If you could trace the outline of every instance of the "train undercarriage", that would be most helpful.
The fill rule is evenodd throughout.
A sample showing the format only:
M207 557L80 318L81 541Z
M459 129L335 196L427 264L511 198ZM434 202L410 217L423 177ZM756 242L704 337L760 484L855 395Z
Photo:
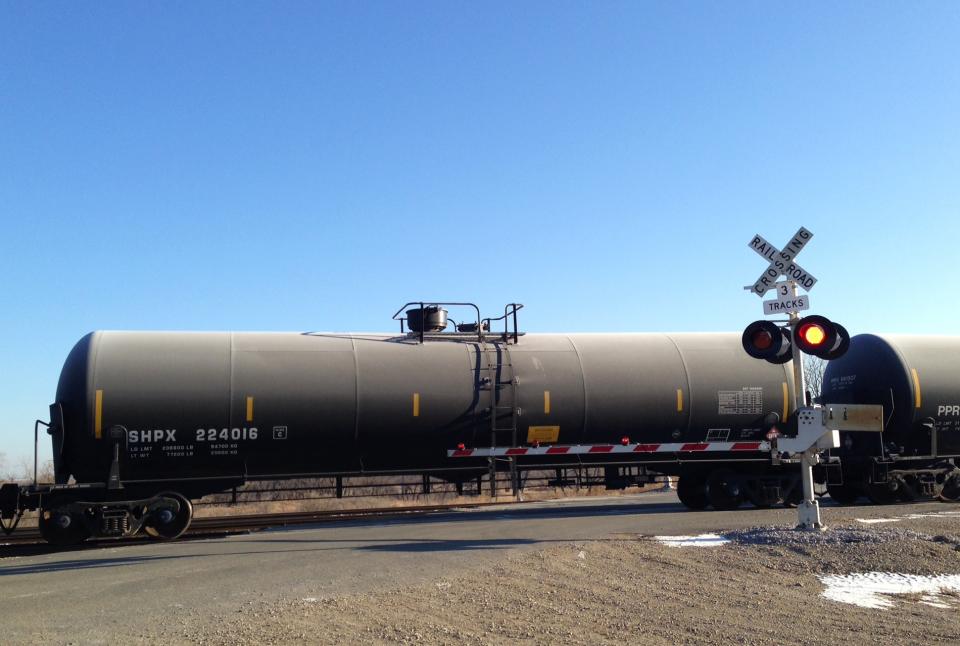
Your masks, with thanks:
M63 546L77 544L91 537L104 538L130 537L142 532L153 538L171 540L180 537L188 528L193 516L193 507L189 497L171 490L140 498L120 498L103 486L52 485L23 486L8 482L0 487L0 529L7 534L14 532L25 511L37 511L37 526L42 538L50 544Z
M844 458L841 464L830 473L827 488L832 498L840 504L853 504L865 498L875 504L888 504L921 500L939 499L945 502L960 502L960 468L956 467L957 457L916 456L892 459L862 458Z
M192 500L216 491L226 491L243 484L242 480L217 481L216 487L206 482L202 491L189 481L169 483L172 489L155 493L133 487L123 489L101 484L23 486L11 483L0 486L0 528L9 533L15 528L24 511L37 511L39 531L46 541L55 545L75 544L90 538L123 538L143 533L158 539L176 539L188 529L193 516ZM661 461L643 464L602 462L557 464L513 463L509 460L497 460L496 471L517 473L511 484L521 493L526 481L524 474L537 470L556 472L548 484L558 488L602 485L611 490L675 481L679 501L690 510L733 510L747 504L760 508L797 505L803 498L799 467L795 462L773 463L769 460L710 459L681 462ZM937 499L949 502L960 502L960 471L954 458L833 461L814 468L815 494L827 494L839 504L853 504L865 499L877 504ZM479 467L452 471L435 470L423 474L425 484L432 477L453 482L462 495L465 482L476 481L476 493L483 491L482 480L489 477L489 470ZM342 476L337 476L337 496L342 496ZM584 479L583 470L592 468L597 475ZM424 493L430 493L429 485L424 484ZM368 477L375 474L354 474Z
M888 504L938 499L945 502L960 502L960 469L955 464L955 459L918 459L912 460L871 460L828 463L814 469L815 490L818 495L828 494L839 505L848 505L868 501L874 504ZM784 469L776 467L759 468L734 464L720 466L684 468L680 471L677 492L680 501L689 508L697 510L711 508L721 510L735 509L746 502L763 509L780 504L795 506L801 499L800 482L796 467Z

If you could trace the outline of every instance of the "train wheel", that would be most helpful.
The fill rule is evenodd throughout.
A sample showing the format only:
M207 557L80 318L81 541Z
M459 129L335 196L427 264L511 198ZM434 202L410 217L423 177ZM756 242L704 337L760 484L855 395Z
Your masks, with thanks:
M38 528L41 536L47 543L58 546L66 546L78 544L90 537L90 532L79 514L55 510L41 510L38 519Z
M763 509L769 508L778 503L780 499L776 488L764 487L762 481L758 481L754 487L748 487L747 496L751 504L758 508Z
M950 478L946 481L939 494L940 501L948 502L960 502L960 477L955 476Z
M172 492L165 492L158 495L162 502L157 508L152 511L144 523L144 529L150 537L166 540L176 539L184 533L189 526L192 519L192 505L189 500L179 494Z
M918 478L909 475L904 477L902 482L896 493L897 498L902 501L907 503L916 501L921 497L919 492L923 489Z
M779 483L761 477L757 477L752 480L746 482L744 487L747 499L752 505L758 509L768 509L781 501Z
M831 498L839 505L850 505L856 503L861 494L853 485L845 485L827 484L827 490Z
M732 510L738 508L743 502L741 479L735 472L729 469L719 469L710 473L707 479L707 497L711 505L718 510Z
M868 498L872 503L880 505L887 505L892 504L898 501L899 495L898 490L891 490L887 485L881 484L871 484L866 487L866 493Z
M690 474L685 474L680 476L677 486L677 495L681 503L688 508L694 510L704 510L709 504L706 491L706 484L703 478L698 475Z
M789 490L784 497L783 504L785 508L797 508L803 501L803 490L802 485L798 478L797 480L793 482Z

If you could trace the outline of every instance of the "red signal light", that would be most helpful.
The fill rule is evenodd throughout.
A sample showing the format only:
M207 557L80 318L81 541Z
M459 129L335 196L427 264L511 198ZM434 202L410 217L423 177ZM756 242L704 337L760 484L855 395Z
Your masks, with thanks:
M826 340L828 335L825 329L821 325L814 323L805 323L798 327L798 334L803 341L811 346L821 346Z
M811 315L802 319L796 324L795 333L795 344L798 350L827 360L831 360L843 355L846 351L849 344L849 334L844 327L831 321L825 317L817 315Z
M750 324L744 331L742 337L742 345L745 351L752 357L765 360L775 364L782 364L790 360L792 356L791 343L789 333L782 329L772 322L761 320Z
M774 340L773 335L767 330L763 329L755 332L752 336L751 340L754 347L759 350L767 350L772 347Z
M782 364L792 360L795 346L798 351L829 360L835 359L843 355L849 347L850 335L844 327L822 316L810 315L799 320L792 329L779 327L772 322L763 320L752 323L744 330L742 337L742 348L752 357L776 364Z

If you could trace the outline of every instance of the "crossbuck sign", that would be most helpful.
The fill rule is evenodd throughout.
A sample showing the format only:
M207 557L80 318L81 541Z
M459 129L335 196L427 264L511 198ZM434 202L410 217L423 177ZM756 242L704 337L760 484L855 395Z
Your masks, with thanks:
M817 279L796 262L796 257L814 235L802 226L782 249L778 249L758 234L747 245L769 262L768 267L753 284L743 287L763 298L770 289L777 289L777 300L764 301L764 312L769 315L773 314L793 312L809 309L809 299L806 295L798 297L790 283L801 287L808 292L816 285ZM783 281L779 280L782 275L788 280Z

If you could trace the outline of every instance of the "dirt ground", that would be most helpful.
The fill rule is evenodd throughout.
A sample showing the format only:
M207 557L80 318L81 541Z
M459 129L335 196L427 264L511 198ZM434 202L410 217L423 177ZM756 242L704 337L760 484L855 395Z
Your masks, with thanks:
M233 615L217 617L188 616L140 639L153 643L254 644L624 644L956 644L960 639L960 595L944 593L937 608L924 602L919 594L890 596L892 608L872 609L825 599L819 575L882 572L910 574L960 574L959 519L955 516L916 519L896 526L852 524L816 534L768 528L726 534L733 542L715 547L678 547L665 545L648 536L624 535L601 541L567 544L507 558L493 566L473 569L419 586L324 598L289 599L279 603L252 605Z

